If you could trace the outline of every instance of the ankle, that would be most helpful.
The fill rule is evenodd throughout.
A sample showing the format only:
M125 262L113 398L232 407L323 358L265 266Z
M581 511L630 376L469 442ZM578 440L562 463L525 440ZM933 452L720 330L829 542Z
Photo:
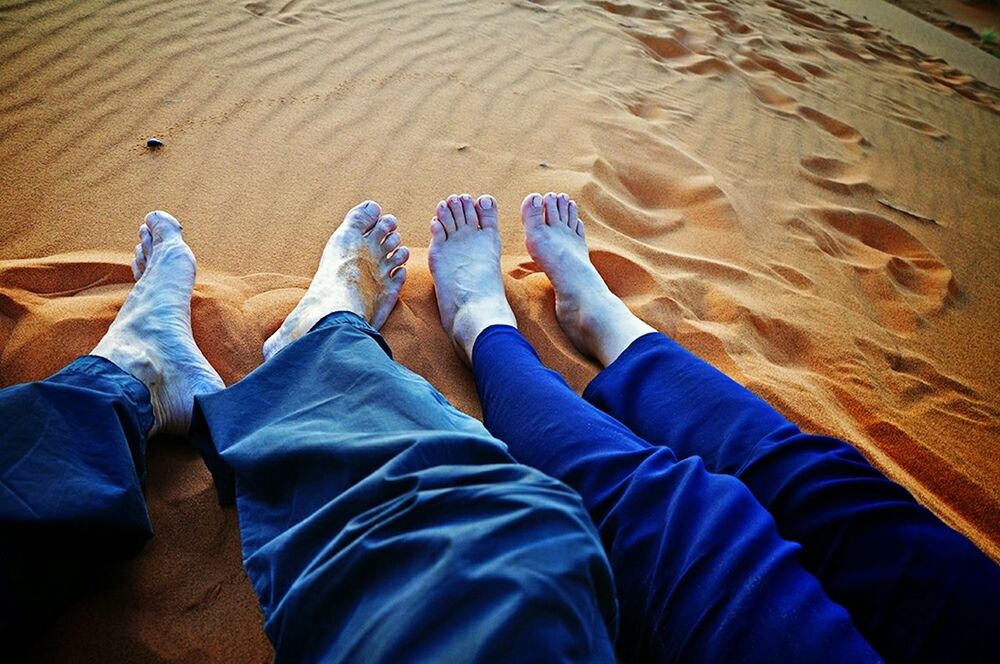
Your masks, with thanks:
M613 363L631 344L639 338L656 330L633 314L629 308L622 302L618 300L620 306L616 308L614 315L603 318L600 324L595 324L590 331L595 356L602 366L606 367Z
M563 329L579 349L597 360L605 367L611 364L636 339L655 330L633 314L626 304L605 287L606 293L592 293L585 301L557 301L557 316Z
M452 331L452 336L456 345L466 361L471 364L475 344L481 334L490 327L497 325L507 325L517 328L517 321L508 303L505 301L501 303L485 303L477 305L468 304L457 312Z
M138 340L123 341L118 334L108 333L89 354L106 359L123 371L133 376L148 387L160 381L159 371Z

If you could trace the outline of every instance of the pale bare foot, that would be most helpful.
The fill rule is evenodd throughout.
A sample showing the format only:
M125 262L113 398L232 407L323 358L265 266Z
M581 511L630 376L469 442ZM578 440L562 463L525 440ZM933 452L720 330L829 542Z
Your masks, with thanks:
M566 195L549 192L544 197L537 193L529 195L522 204L521 212L529 254L548 276L555 290L556 315L563 330L580 351L597 359L605 366L609 365L636 339L655 330L635 316L621 300L612 293L590 260L583 221L579 219L577 204Z
M381 328L396 304L406 276L405 262L410 258L409 249L402 246L396 218L391 215L382 215L380 206L373 201L366 201L351 209L325 246L319 267L306 293L281 326L263 345L265 360L305 334L323 317L336 311L350 311L362 317L376 329Z
M164 433L184 434L190 429L194 395L211 393L224 389L224 384L195 343L192 332L190 303L195 281L196 265L193 253L183 239L180 224L173 216L161 211L148 213L139 232L140 237L132 267L136 283L106 334L91 353L109 360L144 383L150 392L155 424L149 434Z
M500 261L501 247L498 225L498 205L492 196L484 195L475 200L467 194L449 196L447 200L439 203L431 227L432 240L429 249L429 263L434 282L439 311L443 327L451 337L459 356L469 364L475 342L481 332L492 325L502 324L516 327L517 322L506 298L502 277Z

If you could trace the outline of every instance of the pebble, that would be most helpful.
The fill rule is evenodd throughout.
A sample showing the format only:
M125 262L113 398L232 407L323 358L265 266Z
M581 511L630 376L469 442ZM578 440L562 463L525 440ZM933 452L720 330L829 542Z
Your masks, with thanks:
M147 148L155 149L163 146L165 144L160 139L153 137L147 139L146 144Z

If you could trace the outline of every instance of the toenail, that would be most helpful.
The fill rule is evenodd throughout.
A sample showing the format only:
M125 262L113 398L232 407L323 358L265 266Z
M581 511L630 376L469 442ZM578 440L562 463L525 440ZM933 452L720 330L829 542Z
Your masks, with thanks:
M493 205L492 199L488 197L482 198L481 205L482 209L491 209Z
M532 205L537 208L541 208L543 204L543 200L541 196L536 194L532 198Z
M375 214L378 208L377 204L373 201L369 200L366 203L363 209L368 214Z

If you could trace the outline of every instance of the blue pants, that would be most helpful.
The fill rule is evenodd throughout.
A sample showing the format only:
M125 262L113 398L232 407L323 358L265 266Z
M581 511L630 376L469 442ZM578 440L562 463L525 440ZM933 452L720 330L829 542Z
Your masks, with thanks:
M227 390L197 399L193 441L204 452L224 497L236 497L247 573L258 595L278 662L613 662L617 611L610 569L597 534L577 494L563 484L512 460L506 448L477 422L455 410L428 383L393 361L380 335L352 313L326 316L314 329ZM88 559L104 561L132 554L152 534L141 491L144 438L152 422L148 393L142 384L104 359L85 356L49 380L0 391L0 590L5 637L13 620L28 625L65 590L40 598L36 586L45 569L37 567L29 555L63 539L60 550L78 556L77 543L95 543Z
M110 565L136 554L153 534L142 493L146 434L154 422L147 389L143 384L102 357L86 356L44 381L9 387L0 391L0 639L6 646L30 645L70 596L86 590Z
M508 443L515 458L566 482L580 493L600 532L614 570L621 609L621 651L630 660L742 661L748 657L781 662L780 648L813 661L862 661L872 656L858 632L888 661L966 662L993 661L1000 649L1000 568L960 535L944 525L903 490L870 466L856 450L838 439L804 434L764 402L660 333L638 339L578 397L559 375L545 368L525 339L513 327L492 326L475 343L473 365L487 429Z

